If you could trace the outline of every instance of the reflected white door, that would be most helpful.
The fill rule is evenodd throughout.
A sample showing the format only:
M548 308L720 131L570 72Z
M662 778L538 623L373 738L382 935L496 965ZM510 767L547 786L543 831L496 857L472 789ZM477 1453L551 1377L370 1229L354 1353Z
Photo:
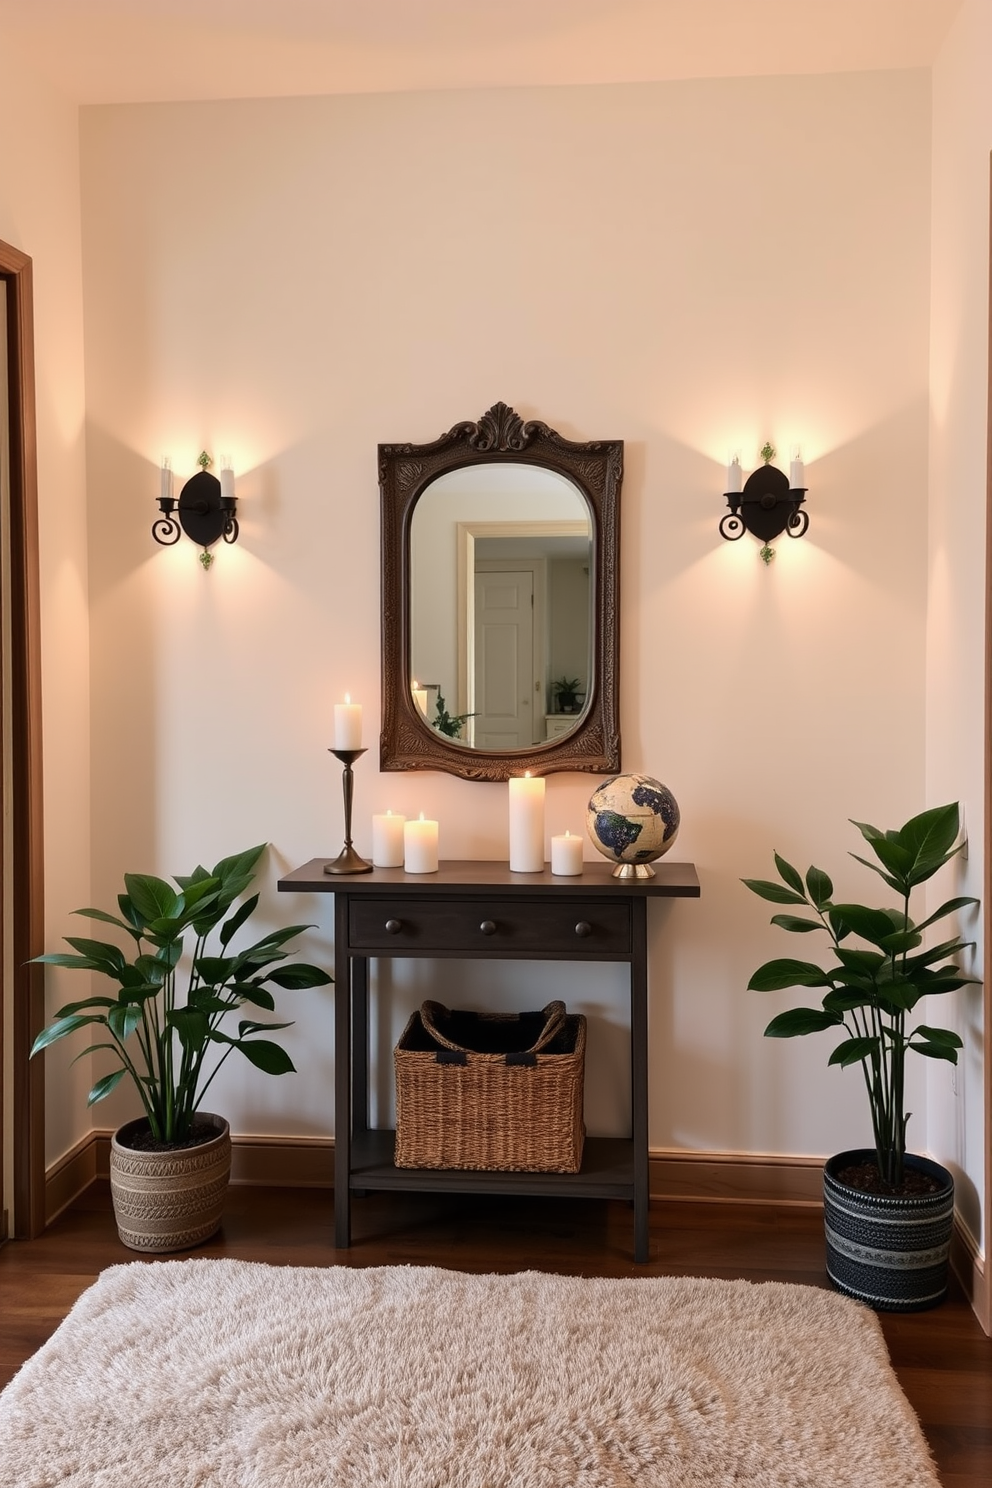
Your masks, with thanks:
M474 745L480 749L507 750L529 748L535 741L535 702L534 643L534 573L530 570L500 572L477 571L475 575L475 696Z

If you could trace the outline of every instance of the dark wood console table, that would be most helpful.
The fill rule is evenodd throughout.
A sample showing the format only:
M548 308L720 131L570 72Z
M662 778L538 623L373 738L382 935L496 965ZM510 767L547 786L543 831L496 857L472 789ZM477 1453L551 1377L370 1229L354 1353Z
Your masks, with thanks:
M414 875L390 868L349 877L324 874L326 859L315 859L278 881L279 891L329 893L335 895L335 1244L347 1249L351 1238L351 1195L354 1190L414 1190L623 1198L634 1202L635 1261L648 1261L647 899L699 896L696 871L691 864L658 862L654 879L614 880L609 863L585 863L583 875L567 879L544 873L515 873L500 862L446 861L435 874ZM577 1174L397 1169L393 1163L395 1132L369 1128L368 967L373 957L613 961L630 966L632 1103L630 1139L587 1138L581 1171Z

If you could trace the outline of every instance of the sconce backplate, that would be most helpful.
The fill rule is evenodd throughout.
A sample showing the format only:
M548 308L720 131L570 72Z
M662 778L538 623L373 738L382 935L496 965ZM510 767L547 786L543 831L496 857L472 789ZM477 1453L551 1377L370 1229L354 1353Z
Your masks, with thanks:
M221 508L221 484L219 479L204 469L193 476L184 484L178 500L178 516L183 529L187 536L200 546L206 548L218 541L224 534L231 514Z

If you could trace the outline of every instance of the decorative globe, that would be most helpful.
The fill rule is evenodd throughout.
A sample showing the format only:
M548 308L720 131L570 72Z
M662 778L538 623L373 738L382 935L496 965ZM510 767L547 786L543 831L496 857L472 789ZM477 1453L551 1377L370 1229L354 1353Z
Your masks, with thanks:
M615 877L653 877L650 863L668 851L676 840L680 824L680 812L674 797L668 788L652 777L640 774L623 774L611 778L598 787L590 799L587 814L587 830L594 847L602 854L618 863Z

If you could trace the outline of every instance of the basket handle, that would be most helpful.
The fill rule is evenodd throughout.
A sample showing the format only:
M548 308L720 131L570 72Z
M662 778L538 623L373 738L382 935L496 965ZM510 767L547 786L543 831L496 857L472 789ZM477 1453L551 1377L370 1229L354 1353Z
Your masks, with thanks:
M437 1019L445 1019L450 1012L445 1006L435 1001L427 1000L421 1006L421 1019L425 1029L442 1047L452 1051L467 1053L473 1052L442 1034L437 1027ZM536 1054L552 1042L565 1024L566 1010L563 1000L554 1000L542 1009L545 1020L544 1026L537 1039L526 1052Z

